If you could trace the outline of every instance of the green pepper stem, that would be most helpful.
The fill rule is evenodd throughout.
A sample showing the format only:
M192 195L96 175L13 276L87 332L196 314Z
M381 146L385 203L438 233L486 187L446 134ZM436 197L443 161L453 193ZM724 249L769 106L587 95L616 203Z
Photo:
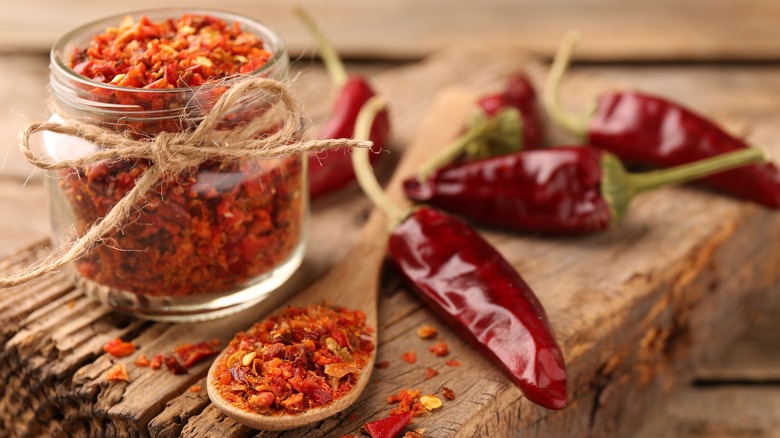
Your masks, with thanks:
M588 117L575 115L567 112L561 107L559 95L560 84L563 77L569 66L572 57L580 38L580 34L575 31L570 31L564 37L555 56L546 80L543 95L543 103L548 113L555 123L574 135L583 138L586 136L588 127Z
M347 73L343 63L332 44L318 25L314 21L310 15L301 7L294 7L294 13L301 21L311 34L315 37L319 50L322 61L333 84L338 87L343 86L347 80Z
M763 151L753 148L749 148L670 168L655 171L640 173L628 173L623 166L618 158L611 154L605 153L601 161L602 177L601 194L609 206L612 213L612 223L617 223L627 212L632 199L639 193L669 185L681 184L713 174L749 164L761 162L765 162L767 158Z
M753 163L765 162L767 158L764 152L755 148L748 148L720 155L694 162L670 168L647 172L628 174L628 180L635 194L661 187L671 185L683 184L712 174Z
M377 208L381 209L388 219L391 230L406 218L407 213L394 204L385 193L373 173L369 160L369 149L357 148L352 151L352 163L357 182L363 191ZM385 107L386 103L380 96L374 96L367 101L359 112L355 125L354 138L361 140L368 140L375 115Z
M468 144L480 138L492 129L498 123L496 118L490 118L481 123L476 124L472 126L463 134L458 137L430 160L425 163L418 171L418 179L423 182L426 179L434 172L441 167L452 162L461 155Z

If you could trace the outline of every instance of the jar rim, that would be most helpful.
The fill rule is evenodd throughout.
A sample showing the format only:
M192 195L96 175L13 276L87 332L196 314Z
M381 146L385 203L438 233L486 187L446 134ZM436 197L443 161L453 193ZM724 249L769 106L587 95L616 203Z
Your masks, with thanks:
M287 55L285 43L279 32L262 22L240 14L216 9L199 8L173 7L171 8L152 8L126 12L104 17L84 24L71 30L58 39L50 51L50 61L53 69L67 76L67 79L89 86L114 91L138 93L140 95L147 93L158 95L169 93L195 92L219 86L231 85L248 78L263 76L268 71L284 60ZM66 46L74 39L81 36L87 36L91 37L111 26L119 23L125 16L130 16L137 20L144 15L152 19L175 18L184 14L209 15L230 22L236 21L262 39L264 46L269 49L271 56L263 65L249 73L228 77L214 82L192 87L180 87L160 89L148 89L122 86L96 81L74 71L63 57Z

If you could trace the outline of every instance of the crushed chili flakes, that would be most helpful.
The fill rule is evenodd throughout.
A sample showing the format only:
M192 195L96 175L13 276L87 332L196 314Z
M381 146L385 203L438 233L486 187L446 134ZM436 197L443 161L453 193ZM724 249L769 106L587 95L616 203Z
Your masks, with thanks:
M435 327L428 325L422 325L417 328L417 336L423 339L428 339L432 338L437 335L438 331Z
M406 412L411 412L413 416L423 415L426 411L426 409L420 402L420 390L418 389L411 390L405 389L401 389L398 394L394 394L387 396L388 404L398 404L398 406L390 411L390 415L393 415Z
M109 27L104 32L93 37L88 47L75 49L71 58L71 66L75 72L96 81L125 87L161 89L199 86L211 80L252 72L266 63L271 56L258 36L242 30L238 22L229 24L218 18L205 15L185 14L177 20L171 19L155 22L144 16L136 22L132 17L125 17L117 27Z
M390 362L388 361L383 361L375 363L375 368L378 369L386 369L390 366Z
M426 368L426 380L428 380L434 377L440 373L436 370L432 368Z
M450 359L452 360L447 360L445 363L445 365L453 367L459 367L461 366L461 362L459 360L455 359Z
M323 305L312 305L307 307L288 307L280 313L257 323L245 332L239 332L229 344L226 353L217 364L215 373L216 389L222 398L242 410L266 415L295 414L310 408L326 405L348 393L353 387L375 348L372 331L365 324L365 314L361 311Z
M401 356L400 355L401 359L410 364L414 364L416 361L416 352L412 351L404 352Z
M165 359L163 355L161 354L156 354L151 360L149 365L151 369L156 370L160 368L163 364Z
M211 160L174 178L163 178L139 204L140 208L123 227L106 237L113 245L100 245L76 262L77 271L84 278L121 291L150 296L188 296L234 290L269 272L290 258L300 242L305 206L301 190L304 184L303 161L299 155L265 159ZM216 100L229 87L222 85L196 86L260 68L270 57L259 38L217 18L207 16L185 15L153 24L149 19L127 20L95 36L89 46L76 49L70 61L75 72L97 81L126 87L127 91L85 83L83 92L88 93L97 106L133 108L132 117L91 112L68 114L74 118L88 115L96 125L146 139L162 132L179 132L192 129L194 121L210 110ZM83 234L133 188L138 177L150 167L148 159L93 163L79 169L62 171L60 186L74 213L76 232ZM265 103L246 103L218 128L227 129L264 114ZM179 89L155 91L175 87Z
M424 429L415 429L417 430L408 431L404 434L402 438L423 438Z
M134 364L135 365L139 367L150 367L151 363L147 357L144 353L140 353L138 357L135 359Z
M428 348L429 351L433 353L437 356L444 356L448 354L449 352L448 346L445 342L441 341L438 341L433 345Z
M219 341L213 340L215 341L205 341L195 344L188 343L179 345L175 348L175 352L178 356L183 367L188 368L201 361L207 358L215 355L219 353Z
M456 396L455 397L455 393L452 389L445 387L441 387L441 392L443 397L449 400L455 400Z
M201 385L193 385L188 388L189 392L194 393L201 391L202 387Z
M129 381L129 376L127 372L126 368L124 364L116 364L106 375L106 379L109 381L125 381L125 382Z
M124 357L133 354L135 351L135 346L133 342L126 342L119 338L115 338L103 346L103 350L107 353L115 357Z

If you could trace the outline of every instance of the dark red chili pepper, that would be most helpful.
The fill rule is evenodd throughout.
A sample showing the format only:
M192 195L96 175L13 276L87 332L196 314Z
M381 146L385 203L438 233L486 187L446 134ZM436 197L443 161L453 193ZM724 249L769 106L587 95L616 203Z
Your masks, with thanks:
M391 415L382 419L367 423L363 426L367 433L373 438L394 438L403 431L404 428L409 425L412 419L412 412L404 412L399 414Z
M728 134L713 122L674 102L658 97L636 92L614 92L603 95L598 99L595 112L589 120L580 120L560 111L558 99L558 85L567 66L577 40L577 35L569 33L551 71L545 95L545 103L553 119L571 132L581 136L591 145L602 148L614 154L626 163L664 167L677 166L737 150L750 148L746 142ZM780 208L780 170L772 163L762 163L742 167L702 178L701 182L731 195L756 202L772 208Z
M551 409L562 409L566 404L566 373L562 354L554 338L542 306L514 268L486 241L465 223L441 212L424 207L408 215L388 199L371 172L364 149L353 152L353 164L360 186L376 206L383 210L393 227L388 244L389 254L404 276L429 306L463 337L499 366L531 401ZM372 99L361 112L358 120L356 138L366 138L372 112L376 112L378 102Z
M544 310L534 294L514 268L487 242L478 233L461 221L430 208L424 207L419 209L393 230L389 242L390 257L406 279L432 309L465 339L502 369L523 392L529 400L549 409L562 409L567 403L565 366L562 353L555 340Z
M330 117L316 137L320 139L352 138L358 113L363 106L375 93L365 77L357 75L348 76L335 50L314 22L301 8L294 11L312 34L316 35L321 57L333 84L340 89L331 109ZM309 155L309 176L310 198L314 199L343 187L355 179L349 151L345 149L337 149ZM382 155L379 153L387 142L390 130L388 110L384 109L377 114L372 125L369 138L373 143L370 156L372 164Z
M442 169L421 182L418 178L409 178L404 183L404 191L411 200L427 203L470 218L483 224L537 232L587 232L606 229L624 216L633 196L643 191L666 185L680 183L725 169L765 159L763 153L755 149L744 150L665 170L633 174L627 173L616 157L599 149L585 146L570 146L526 151L457 165Z
M544 132L542 120L538 110L535 90L528 76L522 72L518 72L509 77L505 89L500 92L482 97L478 101L478 106L490 117L494 117L502 108L511 107L519 110L522 121L522 149L530 149L541 147L543 142Z

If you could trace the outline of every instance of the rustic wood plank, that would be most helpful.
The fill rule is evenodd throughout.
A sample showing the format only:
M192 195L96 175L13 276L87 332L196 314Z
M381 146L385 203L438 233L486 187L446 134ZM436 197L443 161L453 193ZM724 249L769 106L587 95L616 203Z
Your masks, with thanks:
M780 52L780 31L776 24L780 18L780 6L772 0L745 0L738 2L723 0L642 0L627 2L616 0L490 0L477 2L440 0L421 2L400 1L378 4L349 0L339 0L325 3L308 0L300 3L322 21L339 50L348 57L409 59L420 58L453 45L475 42L482 46L511 43L537 54L550 55L564 32L573 28L581 30L588 40L578 55L581 59L602 60L777 60ZM83 1L64 3L53 0L41 0L34 2L13 2L8 5L9 11L0 17L0 51L47 51L59 36L81 23L128 11L112 3ZM294 55L312 47L311 40L291 14L289 3L266 0L254 2L250 6L238 0L224 0L219 6L272 24L284 35ZM215 4L205 0L171 0L165 6L212 8ZM139 0L130 8L136 10L158 7L158 3L148 0Z

